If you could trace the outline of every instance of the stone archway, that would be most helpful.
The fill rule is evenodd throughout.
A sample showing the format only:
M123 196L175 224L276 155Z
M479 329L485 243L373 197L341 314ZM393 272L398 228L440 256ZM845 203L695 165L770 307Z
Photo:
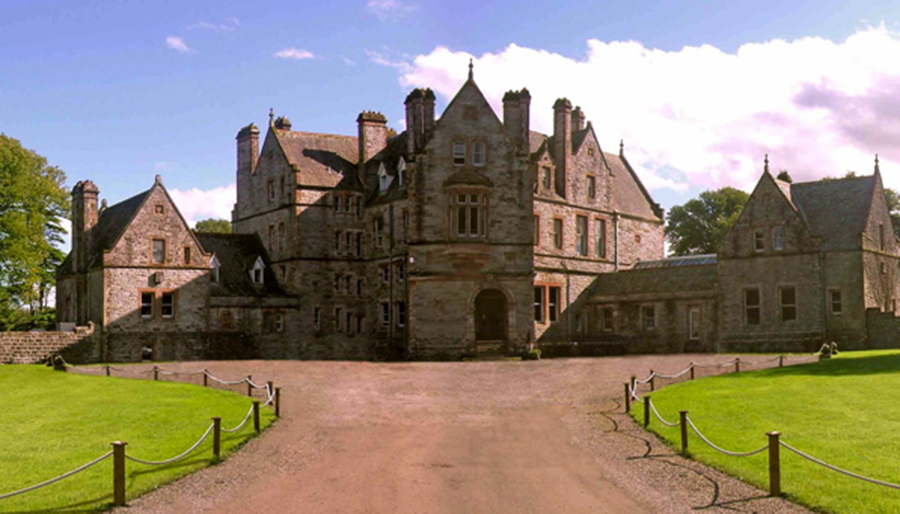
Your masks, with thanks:
M508 336L508 304L506 296L503 292L497 289L485 289L477 295L474 301L476 350L478 354L504 352Z

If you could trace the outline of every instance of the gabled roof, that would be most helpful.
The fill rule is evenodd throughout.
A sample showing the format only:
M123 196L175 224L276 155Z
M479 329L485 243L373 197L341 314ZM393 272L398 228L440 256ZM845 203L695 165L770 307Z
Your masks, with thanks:
M405 131L400 134L389 139L386 146L374 156L366 162L364 175L367 179L377 177L382 164L386 174L391 177L396 176L400 160L404 157L406 150L408 133ZM376 203L390 202L395 200L407 198L407 186L408 176L402 186L398 180L392 180L386 191L381 191L377 183L369 187L370 195L367 201L369 205Z
M214 255L219 263L219 283L211 285L210 296L240 296L244 297L287 296L280 287L262 242L257 234L195 233L205 251ZM264 273L264 282L261 286L252 282L250 272L259 257L266 265Z
M342 178L356 171L358 156L358 143L356 137L339 135L283 130L272 127L269 134L273 134L280 146L289 164L300 172L298 181L299 185L333 187L340 182Z
M807 223L813 235L822 238L822 250L832 250L860 249L861 245L861 235L864 231L874 192L875 184L875 176L868 176L792 184L790 197Z
M111 249L128 227L130 223L145 202L153 188L145 191L105 209L100 213L97 224L94 228L96 236L94 237L96 252L100 252Z

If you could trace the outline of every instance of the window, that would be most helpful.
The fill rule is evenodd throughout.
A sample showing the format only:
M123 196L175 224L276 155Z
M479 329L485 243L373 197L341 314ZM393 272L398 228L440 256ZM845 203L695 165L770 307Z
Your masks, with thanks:
M336 293L341 293L342 291L342 287L343 283L342 280L341 275L335 273L333 281L335 294Z
M348 213L348 214L352 212L352 200L355 198L351 195L349 195L344 197L344 212Z
M534 321L538 323L545 323L545 313L544 290L544 286L536 286L534 289Z
M318 332L321 328L321 308L317 306L312 310L314 310L313 314L314 328Z
M378 217L374 219L373 227L375 246L379 248L383 247L383 237L384 221L383 217Z
M451 196L451 215L454 219L452 221L455 228L455 235L459 237L480 237L485 235L486 220L485 209L487 198L485 195L477 194L455 194Z
M596 199L596 180L594 176L588 175L587 178L587 199Z
M582 256L587 256L588 252L588 228L587 217L579 215L580 216L576 216L576 249L578 254Z
M275 331L278 332L283 332L284 326L284 316L282 313L279 313L275 314Z
M340 254L341 250L341 246L342 236L341 232L337 231L335 233L335 252L336 254Z
M361 256L362 248L362 233L358 232L357 231L355 238L355 254L356 258Z
M760 297L760 293L758 288L744 289L744 300L745 320L745 324L752 325L759 325L761 320Z
M541 176L541 182L544 190L550 190L552 183L552 171L550 167L542 167Z
M560 295L561 287L551 286L548 289L548 320L552 323L558 321L560 310Z
M614 311L612 307L608 307L601 310L601 330L604 332L614 332Z
M781 311L781 320L784 322L796 320L797 316L796 299L796 288L791 286L792 287L780 287L779 292Z
M689 340L695 341L700 339L700 308L690 308L688 314L688 326Z
M271 250L274 248L275 242L275 226L271 224L268 228L268 249Z
M170 319L174 317L175 301L174 292L163 292L161 296L161 314L162 318L166 319Z
M341 212L342 208L342 200L343 200L342 196L336 195L334 197L334 209L335 213L337 213Z
M406 307L404 302L397 302L396 307L397 305L397 327L404 327L406 322Z
M191 248L189 247L183 247L183 262L186 266L187 265L191 263Z
M210 275L211 282L218 284L220 280L220 265L217 257L213 256L210 264L212 269Z
M356 317L356 333L363 333L363 322L364 316L360 314L359 313Z
M155 205L154 210L155 214L159 215L163 215L165 211L163 205L159 204Z
M335 311L334 323L336 332L342 332L342 323L343 309L340 307L336 307L334 313Z
M274 201L276 197L275 194L275 187L274 180L269 180L267 183L268 198L270 201Z
M842 316L842 295L840 290L829 290L830 300L830 306L831 312L833 316Z
M352 248L353 236L352 232L349 231L345 233L345 243L344 250L348 253L350 253Z
M409 212L405 209L402 214L403 241L407 243L409 239L410 219Z
M361 279L357 279L356 284L356 293L357 297L362 297L363 291L363 280Z
M654 330L656 327L655 306L643 306L642 309L642 325L644 330Z
M353 290L352 288L353 284L353 279L352 275L348 275L344 277L344 286L343 291L348 294L351 294Z
M484 166L486 161L486 144L483 142L473 142L473 152L472 161L474 166Z
M386 266L381 266L379 271L380 271L381 278L383 283L388 284L390 281L390 275L389 268L385 265Z
M636 234L634 237L634 243L638 245L641 244L642 240L642 236L640 234Z
M538 247L540 243L540 216L536 214L534 216L534 233L533 244Z
M165 262L166 248L166 244L165 240L161 239L152 239L152 262L158 264L162 264Z
M362 204L362 198L358 196L354 196L354 206L355 214L357 218L361 218L362 210L361 212Z
M607 257L607 244L606 240L607 236L607 231L606 220L602 219L597 219L596 222L597 237L596 244L596 253L597 257L602 259Z
M762 252L764 249L764 233L763 229L754 229L754 252Z
M354 333L353 315L351 312L347 312L346 315L346 322L345 324L348 335L353 335Z
M886 244L885 233L884 224L879 224L879 242L880 248L881 250L885 250Z
M153 307L154 293L150 292L142 292L140 295L141 301L140 310L141 318L146 319L152 318L153 314Z
M223 329L229 330L235 328L236 322L234 313L230 310L226 310L220 313L219 320L219 326Z
M774 251L782 251L784 248L784 227L779 226L772 229L772 245Z
M553 229L554 247L557 249L563 249L563 220L560 218L553 218Z
M380 304L381 326L384 327L388 327L390 323L390 307L387 302L383 302Z
M254 284L263 284L264 280L264 270L265 266L263 262L261 257L258 257L251 271L251 279Z
M457 166L461 166L465 164L466 158L466 147L465 143L459 142L453 142L453 151L452 155L453 159L453 164Z
M402 263L397 266L397 281L401 283L405 281L406 275L405 271L405 267Z

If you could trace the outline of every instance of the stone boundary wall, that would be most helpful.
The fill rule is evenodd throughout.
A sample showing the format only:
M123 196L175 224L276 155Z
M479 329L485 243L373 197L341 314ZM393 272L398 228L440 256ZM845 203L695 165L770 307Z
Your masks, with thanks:
M881 312L877 309L868 309L866 312L866 317L868 337L868 348L877 349L896 348L900 348L900 317L895 316L893 312Z
M72 332L0 332L0 363L9 364L29 364L38 363L46 359L51 354L60 353L66 361L73 363L81 363L98 362L100 358L100 350L99 337L94 338L94 324L89 322L88 327L76 327Z

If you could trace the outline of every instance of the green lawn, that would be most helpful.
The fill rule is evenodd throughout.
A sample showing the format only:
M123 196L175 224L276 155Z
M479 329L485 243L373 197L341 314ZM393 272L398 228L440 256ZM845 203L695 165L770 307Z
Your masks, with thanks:
M783 441L804 452L831 464L875 479L900 484L900 350L844 353L829 361L699 379L669 386L650 394L657 409L667 421L678 422L678 410L689 410L689 416L702 433L714 443L730 451L750 451L767 444L766 431L781 431ZM900 512L900 491L850 478L809 462L782 447L782 491L790 498L821 511L839 513L877 513ZM768 451L750 457L736 458L715 452L691 432L689 446L692 457L768 490ZM652 416L650 428L680 452L680 430L663 426ZM632 408L632 415L643 423L643 406L639 404Z
M94 459L111 450L110 441L127 441L127 454L146 460L163 460L179 454L188 448L206 431L213 415L222 417L222 428L231 428L241 421L253 402L249 398L229 392L194 385L57 372L44 366L0 366L0 396L3 405L0 417L0 494L18 490L62 474ZM0 512L93 511L106 509L112 501L112 461L111 457L90 469L38 490L0 501ZM212 439L212 434L198 449L184 460L165 466L148 466L128 461L126 484L128 499L209 465L212 459ZM222 434L222 457L233 452L254 435L252 420L237 434ZM261 425L265 428L275 420L270 408L262 408Z

